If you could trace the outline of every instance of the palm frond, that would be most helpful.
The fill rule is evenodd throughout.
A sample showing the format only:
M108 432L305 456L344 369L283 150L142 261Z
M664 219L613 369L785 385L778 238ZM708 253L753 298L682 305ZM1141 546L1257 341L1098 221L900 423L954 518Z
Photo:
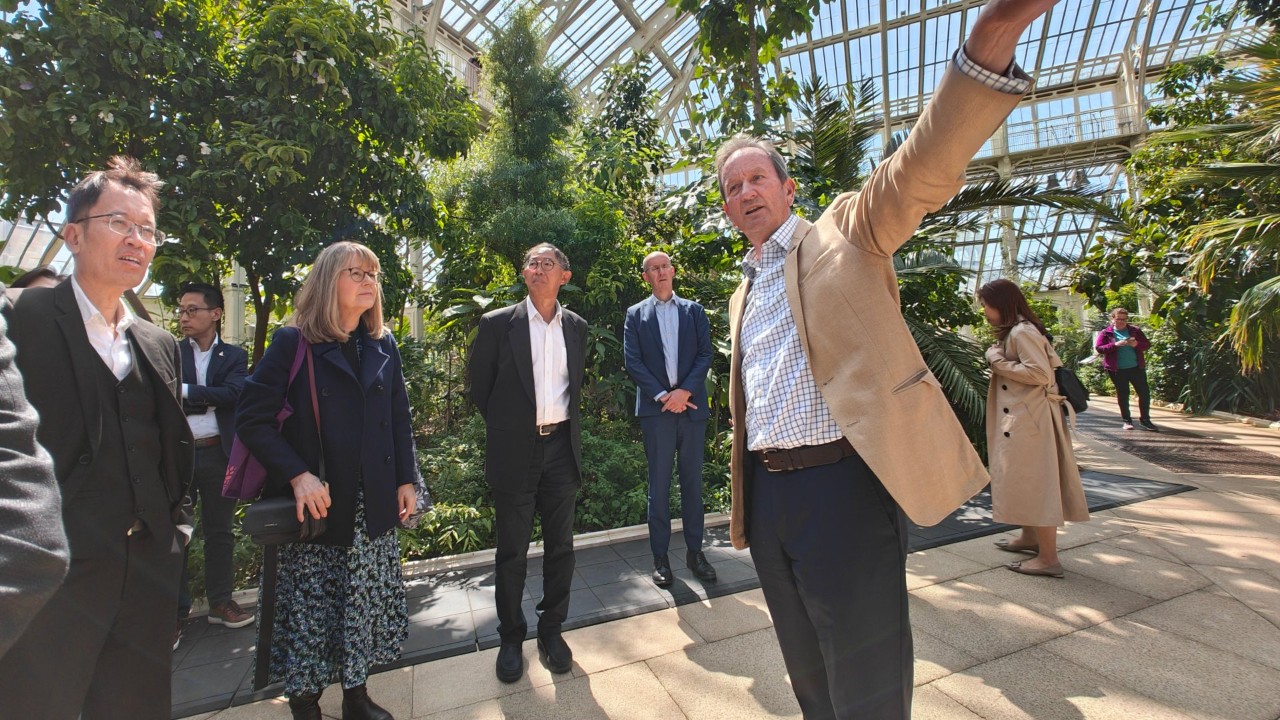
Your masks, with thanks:
M957 194L933 215L956 215L987 210L992 207L1007 206L1046 206L1061 210L1091 212L1110 209L1109 205L1100 206L1101 191L1094 189L1077 190L1062 188L1041 190L1036 180L1025 179L1001 179L968 185Z
M878 133L883 119L871 112L879 95L874 82L867 80L845 86L841 92L837 92L815 77L806 82L797 103L801 121L794 137L796 145L794 165L801 179L808 180L816 196L807 199L815 206L831 202L837 192L859 188L864 178L862 174L868 141Z
M1183 187L1197 185L1215 184L1238 185L1249 187L1255 187L1264 183L1272 183L1280 181L1280 165L1272 163L1254 162L1235 162L1233 163L1211 163L1191 167L1175 174L1174 182Z
M945 330L909 317L905 321L929 369L941 384L945 393L972 439L981 439L985 422L987 380L984 355L978 344L956 332Z
M1192 227L1183 241L1183 246L1190 254L1188 267L1198 282L1205 287L1209 286L1226 257L1242 252L1257 256L1261 253L1273 254L1280 253L1280 213L1271 213L1243 218L1226 218L1207 221Z
M1242 368L1245 372L1255 372L1262 369L1267 342L1280 339L1280 275L1249 288L1232 309L1227 335L1241 360Z

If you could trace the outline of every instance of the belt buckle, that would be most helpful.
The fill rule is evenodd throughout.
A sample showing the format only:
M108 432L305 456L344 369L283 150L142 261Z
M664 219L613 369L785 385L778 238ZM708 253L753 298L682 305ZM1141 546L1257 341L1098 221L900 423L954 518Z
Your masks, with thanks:
M773 467L774 458L780 459L790 455L786 449L771 448L760 451L762 462L769 472L781 472L793 469L790 467Z
M537 426L537 431L539 436L544 437L548 436L554 433L557 426L557 424L545 424Z

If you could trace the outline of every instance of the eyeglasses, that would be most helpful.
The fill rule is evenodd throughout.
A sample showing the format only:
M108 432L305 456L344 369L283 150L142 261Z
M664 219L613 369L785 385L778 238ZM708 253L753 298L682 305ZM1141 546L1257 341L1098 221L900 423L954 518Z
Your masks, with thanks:
M559 266L557 261L551 258L539 258L535 257L529 259L525 266L528 269L535 270L540 269L545 272L548 272Z
M211 310L215 308L205 307L190 306L183 308L178 308L176 313L179 318L187 316L194 317L198 312Z
M348 274L352 281L358 283L362 283L367 279L377 283L380 276L380 271L370 271L355 267L349 267L342 270Z
M154 246L165 243L167 237L164 232L149 225L143 225L132 222L121 214L115 213L107 213L84 217L70 222L77 223L84 222L94 219L104 218L108 219L108 228L116 234L127 237L137 231L137 236L141 242Z
M673 268L673 264L668 263L664 264L651 266L646 269L646 272L659 272L671 269Z

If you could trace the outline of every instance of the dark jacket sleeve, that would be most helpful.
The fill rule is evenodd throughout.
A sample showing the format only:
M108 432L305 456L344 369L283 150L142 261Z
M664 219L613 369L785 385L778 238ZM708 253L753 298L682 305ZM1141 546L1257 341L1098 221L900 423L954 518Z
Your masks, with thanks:
M282 407L289 388L288 374L301 338L298 329L289 327L278 330L251 376L247 378L237 406L236 421L236 434L251 453L277 482L285 482L311 469L281 433L277 426L276 415Z
M393 390L391 411L394 449L396 456L397 486L414 483L418 476L417 461L414 447L412 429L412 419L400 352L392 336L389 332L384 338L385 350L394 360L394 369L393 376L390 380Z
M49 454L35 441L39 418L26 399L22 378L15 363L15 348L7 339L5 318L10 304L0 285L0 366L0 656L4 655L19 637L26 626L63 581L69 564L69 550L63 524L60 493Z
M231 365L225 377L216 386L212 385L206 386L191 384L188 389L187 404L195 407L236 408L247 377L247 354L242 348L228 346L226 350L230 357ZM185 382L192 383L195 379L188 378Z
M668 391L667 382L656 377L644 363L639 332L641 323L641 305L636 305L629 309L625 317L624 326L623 351L625 368L645 399L652 400Z
M681 387L696 397L706 392L706 377L711 366L713 351L708 322L705 311L700 305L691 304L691 311L697 342L696 352L693 364L688 374L681 382Z
M498 330L494 326L496 321L490 316L482 317L470 349L468 366L471 398L486 421L490 395L496 378L498 359Z

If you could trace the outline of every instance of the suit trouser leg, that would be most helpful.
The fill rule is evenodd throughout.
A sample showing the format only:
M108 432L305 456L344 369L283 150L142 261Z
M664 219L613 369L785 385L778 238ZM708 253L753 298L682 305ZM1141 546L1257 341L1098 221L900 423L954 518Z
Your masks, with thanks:
M128 563L116 618L98 657L94 677L86 695L82 720L166 720L171 715L171 668L173 628L168 619L176 614L176 599L170 590L179 574L183 554L178 537L171 537L167 543L151 535L128 540Z
M0 715L27 720L76 720L79 716L101 651L110 630L119 602L125 574L125 561L114 553L107 556L90 558L72 558L68 574L63 584L27 627L22 636L0 660Z
M499 621L498 632L503 643L521 642L527 634L527 622L521 605L527 572L527 555L535 510L542 514L544 547L544 597L538 609L552 614L545 622L550 623L559 616L555 624L557 631L567 613L569 592L574 566L572 542L573 513L576 490L574 459L567 431L561 431L536 443L528 474L520 488L513 490L493 490L496 519L495 592L495 610ZM540 630L549 627L539 620Z
M539 612L538 631L540 636L559 633L568 613L570 601L570 590L575 564L573 532L578 484L576 464L568 431L562 430L546 442L544 471L537 498L537 509L541 518L544 546L543 573L543 598L536 607Z
M909 719L914 666L905 577L907 531L903 514L859 456L852 456L835 464L786 473L769 473L753 456L750 549L795 693L806 720L821 718Z
M673 413L660 413L659 415L642 417L640 419L648 468L647 514L650 546L653 556L664 556L668 554L671 533L670 512L670 485L675 464L675 455L677 447L677 415Z
M227 464L227 456L220 446L197 448L195 469L192 487L194 496L198 492L201 510L201 526L204 539L204 565L206 594L210 607L231 599L233 587L233 569L234 537L232 527L237 500L223 496L221 491Z
M688 552L701 551L704 532L704 521L702 472L704 455L706 420L693 421L681 414L677 422L677 446L683 530Z

